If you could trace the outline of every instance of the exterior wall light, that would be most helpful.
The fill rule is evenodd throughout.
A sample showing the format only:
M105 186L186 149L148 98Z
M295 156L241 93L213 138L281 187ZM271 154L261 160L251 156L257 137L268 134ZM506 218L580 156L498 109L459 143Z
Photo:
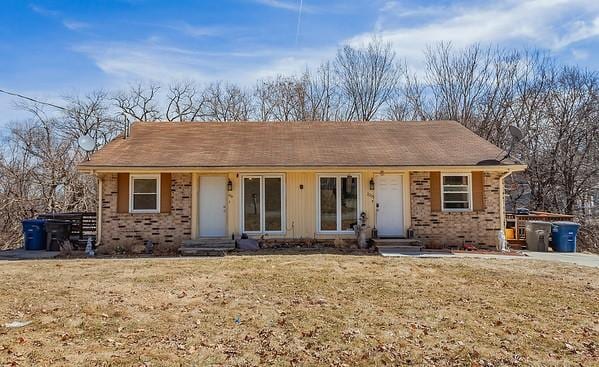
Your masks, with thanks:
M233 184L231 180L229 178L227 185L227 189L229 192L233 190Z
M375 189L375 183L372 177L369 182L369 187L371 191Z

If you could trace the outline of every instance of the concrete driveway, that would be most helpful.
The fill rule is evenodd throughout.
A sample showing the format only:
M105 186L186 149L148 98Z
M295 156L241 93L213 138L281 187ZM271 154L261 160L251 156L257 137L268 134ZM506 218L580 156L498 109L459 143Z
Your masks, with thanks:
M537 252L527 251L522 251L528 256L513 256L488 254L466 253L428 252L406 251L391 248L387 249L380 249L379 252L382 256L391 257L407 257L430 258L481 258L507 260L538 260L560 262L592 267L599 268L599 255L578 253Z
M529 259L552 261L571 263L579 265L594 267L599 268L599 255L578 253L569 253L547 252L540 252L524 251Z

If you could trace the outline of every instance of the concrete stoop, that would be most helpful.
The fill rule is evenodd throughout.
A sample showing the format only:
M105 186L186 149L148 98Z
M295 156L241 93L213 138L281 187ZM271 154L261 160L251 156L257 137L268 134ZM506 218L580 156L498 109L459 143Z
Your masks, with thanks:
M379 253L383 250L387 251L398 252L414 253L418 253L422 252L423 248L421 241L414 239L402 239L385 238L381 239L372 239L373 244Z
M226 238L201 238L196 240L186 240L179 249L179 253L183 256L223 256L227 253L236 250L236 245L234 240Z

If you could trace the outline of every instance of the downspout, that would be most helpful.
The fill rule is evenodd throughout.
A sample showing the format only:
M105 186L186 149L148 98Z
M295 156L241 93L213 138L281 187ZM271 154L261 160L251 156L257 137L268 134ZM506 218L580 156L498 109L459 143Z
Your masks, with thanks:
M96 218L96 247L100 245L102 230L102 201L103 185L103 181L100 175L98 174L94 174L96 175L98 184L97 183L98 191L98 208Z
M504 179L513 173L515 171L509 170L500 177L500 189L499 187L500 193L500 224L501 234L505 235L505 188ZM501 244L498 240L497 250L501 251Z

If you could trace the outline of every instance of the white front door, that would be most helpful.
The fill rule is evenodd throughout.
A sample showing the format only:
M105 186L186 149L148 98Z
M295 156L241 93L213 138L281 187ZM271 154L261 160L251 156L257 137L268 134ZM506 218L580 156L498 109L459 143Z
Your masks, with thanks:
M396 175L387 174L375 177L375 185L376 209L377 215L376 226L380 237L401 237L405 236L404 221L403 198L403 175Z
M226 233L227 186L226 176L201 176L199 187L199 233L200 237L224 237Z

